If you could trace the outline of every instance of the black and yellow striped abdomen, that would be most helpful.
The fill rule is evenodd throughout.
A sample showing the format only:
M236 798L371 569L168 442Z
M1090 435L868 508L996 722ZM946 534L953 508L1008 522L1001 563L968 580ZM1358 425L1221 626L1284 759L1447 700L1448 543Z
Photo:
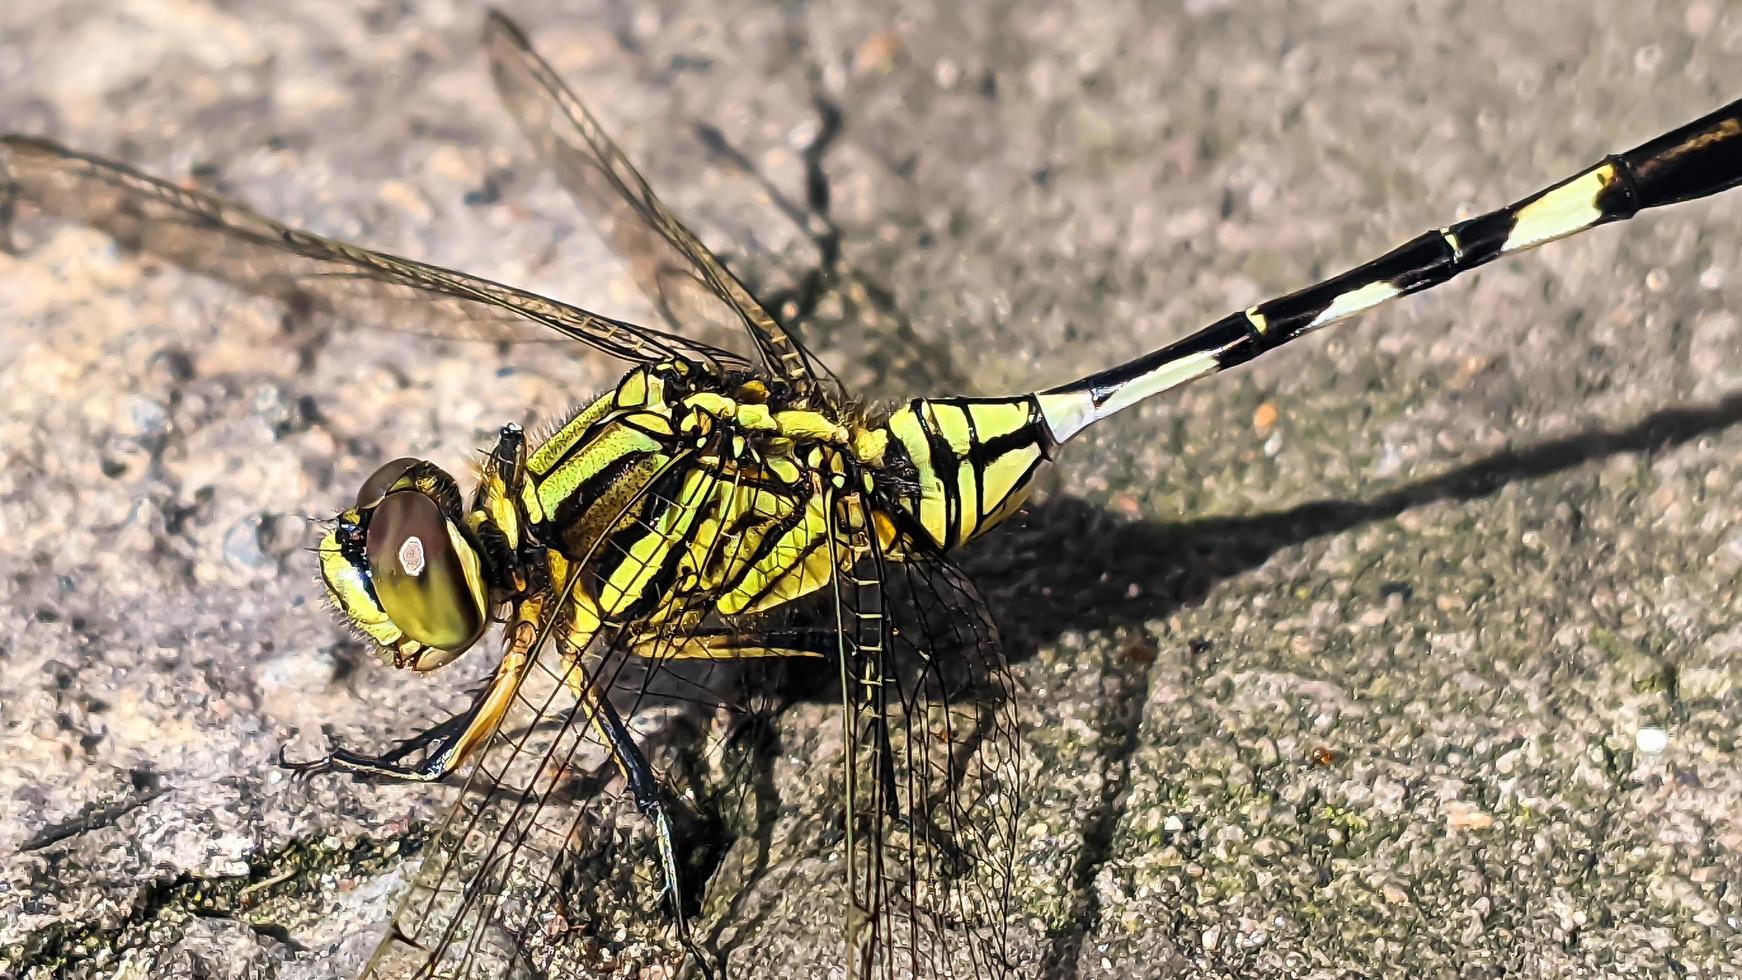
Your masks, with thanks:
M975 537L1010 516L1026 498L1034 477L1053 449L1036 396L1028 395L1005 398L916 399L891 414L882 427L891 435L887 452L892 468L903 469L910 463L915 486L899 498L933 547L947 550Z

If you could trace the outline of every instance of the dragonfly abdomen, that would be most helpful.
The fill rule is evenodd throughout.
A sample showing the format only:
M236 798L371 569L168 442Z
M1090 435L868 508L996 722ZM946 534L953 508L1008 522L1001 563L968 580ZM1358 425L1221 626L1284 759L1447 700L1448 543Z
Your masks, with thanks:
M995 526L1018 508L1032 488L1033 477L1048 458L1054 445L1035 395L1013 397L917 399L893 413L883 425L891 437L888 450L894 465L911 464L915 486L897 498L936 548L952 548Z

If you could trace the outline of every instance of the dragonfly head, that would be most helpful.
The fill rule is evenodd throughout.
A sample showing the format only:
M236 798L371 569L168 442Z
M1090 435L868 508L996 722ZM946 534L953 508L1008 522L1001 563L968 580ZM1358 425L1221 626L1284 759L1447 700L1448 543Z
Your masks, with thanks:
M379 644L397 666L425 672L446 665L470 647L482 635L489 620L489 591L482 553L463 524L458 486L450 475L427 461L401 457L382 466L363 483L354 506L342 513L324 535L319 548L322 581L332 601L348 621Z

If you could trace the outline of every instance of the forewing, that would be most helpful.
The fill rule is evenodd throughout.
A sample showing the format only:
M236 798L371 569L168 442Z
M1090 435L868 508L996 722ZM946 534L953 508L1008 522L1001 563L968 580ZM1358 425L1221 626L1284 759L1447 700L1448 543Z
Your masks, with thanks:
M807 385L815 378L808 354L707 247L667 209L581 101L531 47L521 30L497 12L487 20L484 42L496 88L510 114L604 238L626 263L639 286L673 325L692 333L698 326L746 330L770 370L794 384Z
M602 793L615 769L591 725L587 706L572 696L569 674L583 668L570 664L540 664L530 672L513 709L478 758L460 796L429 843L426 857L400 904L389 933L363 974L365 980L498 980L525 977L616 975L629 967L623 960L628 931L640 936L632 949L642 967L655 960L675 968L684 954L669 941L669 922L658 910L658 881L645 823L623 795Z
M242 206L147 176L125 165L81 153L32 137L0 135L0 238L16 201L23 200L49 213L101 229L126 245L254 292L321 309L350 321L453 339L514 342L565 336L628 361L649 362L680 355L716 362L722 352L666 333L639 327L496 282L343 243L285 226Z

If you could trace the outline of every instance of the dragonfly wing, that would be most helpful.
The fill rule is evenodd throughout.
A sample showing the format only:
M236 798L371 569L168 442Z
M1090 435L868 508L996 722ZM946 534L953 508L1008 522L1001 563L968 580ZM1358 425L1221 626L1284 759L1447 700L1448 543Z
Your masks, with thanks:
M858 977L1003 977L1012 972L1009 940L1010 898L1024 790L1024 762L1015 700L1015 685L994 627L977 593L959 570L940 556L896 563L877 556L845 579L841 602L842 648L848 665L851 775L847 782L849 821L849 953Z
M283 225L242 206L150 177L124 165L31 137L0 135L0 233L15 201L23 200L49 213L101 229L119 241L194 271L288 302L308 305L348 320L451 339L515 342L564 336L630 362L652 362L680 355L717 363L725 353L664 332L640 327L496 282L340 242Z
M816 380L811 357L707 247L669 211L581 101L534 50L518 26L494 11L487 20L484 42L497 92L520 128L616 253L625 261L639 286L672 324L689 331L700 325L746 330L768 369L801 388Z
M583 667L574 661L540 664L531 671L510 712L478 758L463 790L426 847L426 856L396 912L391 929L364 971L363 980L500 980L523 977L617 975L626 929L646 931L640 953L674 968L683 959L657 902L660 886L645 822L625 794L602 793L616 769L591 723L589 704L571 696Z
M684 779L649 769L638 739L609 707L584 693L633 697L630 713L672 702L649 685L685 656L702 620L695 605L680 599L670 609L671 625L652 635L612 626L583 646L566 626L573 578L560 591L531 648L537 650L546 635L554 638L558 656L534 663L507 714L475 762L466 786L430 843L427 856L364 976L365 980L504 980L509 977L626 976L672 973L697 952L686 948L664 891L673 872L681 879L678 896L686 916L702 882L690 859L707 852L706 821L679 786L694 790ZM623 513L646 501L673 507L710 495L718 477L673 465L685 491L675 499L658 479L638 492ZM680 704L726 708L719 677L698 688L680 687ZM621 778L626 792L605 794L608 784ZM588 553L572 567L589 567L597 555ZM628 768L623 751L629 741L636 762ZM651 817L657 810L666 821L662 832ZM651 559L625 555L646 570Z

